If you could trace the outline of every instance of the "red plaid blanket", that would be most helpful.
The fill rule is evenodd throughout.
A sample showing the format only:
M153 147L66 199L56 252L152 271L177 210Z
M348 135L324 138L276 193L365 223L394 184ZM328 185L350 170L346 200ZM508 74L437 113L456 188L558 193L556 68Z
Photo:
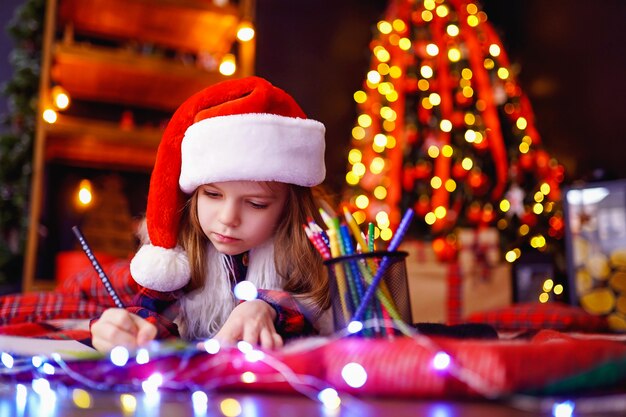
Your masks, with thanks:
M89 339L88 320L98 317L106 309L115 306L111 298L95 272L91 269L85 269L62 282L53 292L41 292L7 295L0 297L0 334L19 336L58 339L71 339L83 341ZM121 299L123 303L130 304L139 287L131 277L128 260L120 260L103 265L104 269Z

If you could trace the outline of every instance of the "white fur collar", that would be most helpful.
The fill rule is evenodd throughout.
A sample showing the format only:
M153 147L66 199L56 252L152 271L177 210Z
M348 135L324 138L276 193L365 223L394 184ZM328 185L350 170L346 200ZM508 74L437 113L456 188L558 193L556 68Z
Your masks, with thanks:
M229 257L218 252L211 243L208 243L207 258L207 274L204 287L183 296L180 301L180 313L176 320L181 336L188 340L207 338L216 334L222 326L238 302L234 297L231 289L230 272L232 265ZM271 238L268 242L250 251L248 269L246 279L251 282L259 289L282 289L284 285L284 279L277 274L274 259L274 243Z

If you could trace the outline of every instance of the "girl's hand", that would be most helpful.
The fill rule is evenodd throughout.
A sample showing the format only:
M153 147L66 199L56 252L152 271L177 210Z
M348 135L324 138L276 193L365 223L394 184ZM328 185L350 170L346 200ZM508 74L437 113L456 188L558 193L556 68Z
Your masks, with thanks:
M127 310L118 308L111 308L106 310L98 320L91 326L92 344L99 352L108 352L117 346L123 346L129 349L135 349L154 339L157 334L157 328L151 323L137 315L128 312Z
M233 344L242 340L254 345L259 345L263 348L268 349L278 348L283 346L283 340L274 327L274 320L276 317L276 312L267 302L260 300L250 300L239 304L232 312L221 329L215 336L216 339L223 343Z

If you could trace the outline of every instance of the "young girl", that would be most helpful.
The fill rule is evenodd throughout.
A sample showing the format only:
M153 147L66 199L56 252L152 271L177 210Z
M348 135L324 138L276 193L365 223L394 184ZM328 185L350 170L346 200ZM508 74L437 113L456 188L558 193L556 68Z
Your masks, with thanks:
M308 118L290 96L261 78L250 77L220 83L201 91L182 104L172 117L159 147L150 186L146 216L147 240L131 261L130 272L141 288L130 307L107 309L91 326L92 342L96 350L107 351L118 345L135 348L153 339L180 336L189 340L214 337L228 344L242 340L268 348L280 347L285 338L316 333L319 317L329 305L327 276L320 257L307 240L302 225L317 214L313 187L321 183L325 177L324 154L324 125ZM257 297L242 302L234 297L233 288L245 279L257 288Z

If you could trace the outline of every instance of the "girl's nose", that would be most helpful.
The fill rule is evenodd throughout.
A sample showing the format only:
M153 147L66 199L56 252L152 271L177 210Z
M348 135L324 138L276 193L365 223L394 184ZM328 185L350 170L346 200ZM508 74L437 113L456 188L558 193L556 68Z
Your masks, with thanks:
M230 227L235 227L239 225L240 221L239 210L237 206L234 202L226 202L221 208L220 212L219 219L221 223Z

